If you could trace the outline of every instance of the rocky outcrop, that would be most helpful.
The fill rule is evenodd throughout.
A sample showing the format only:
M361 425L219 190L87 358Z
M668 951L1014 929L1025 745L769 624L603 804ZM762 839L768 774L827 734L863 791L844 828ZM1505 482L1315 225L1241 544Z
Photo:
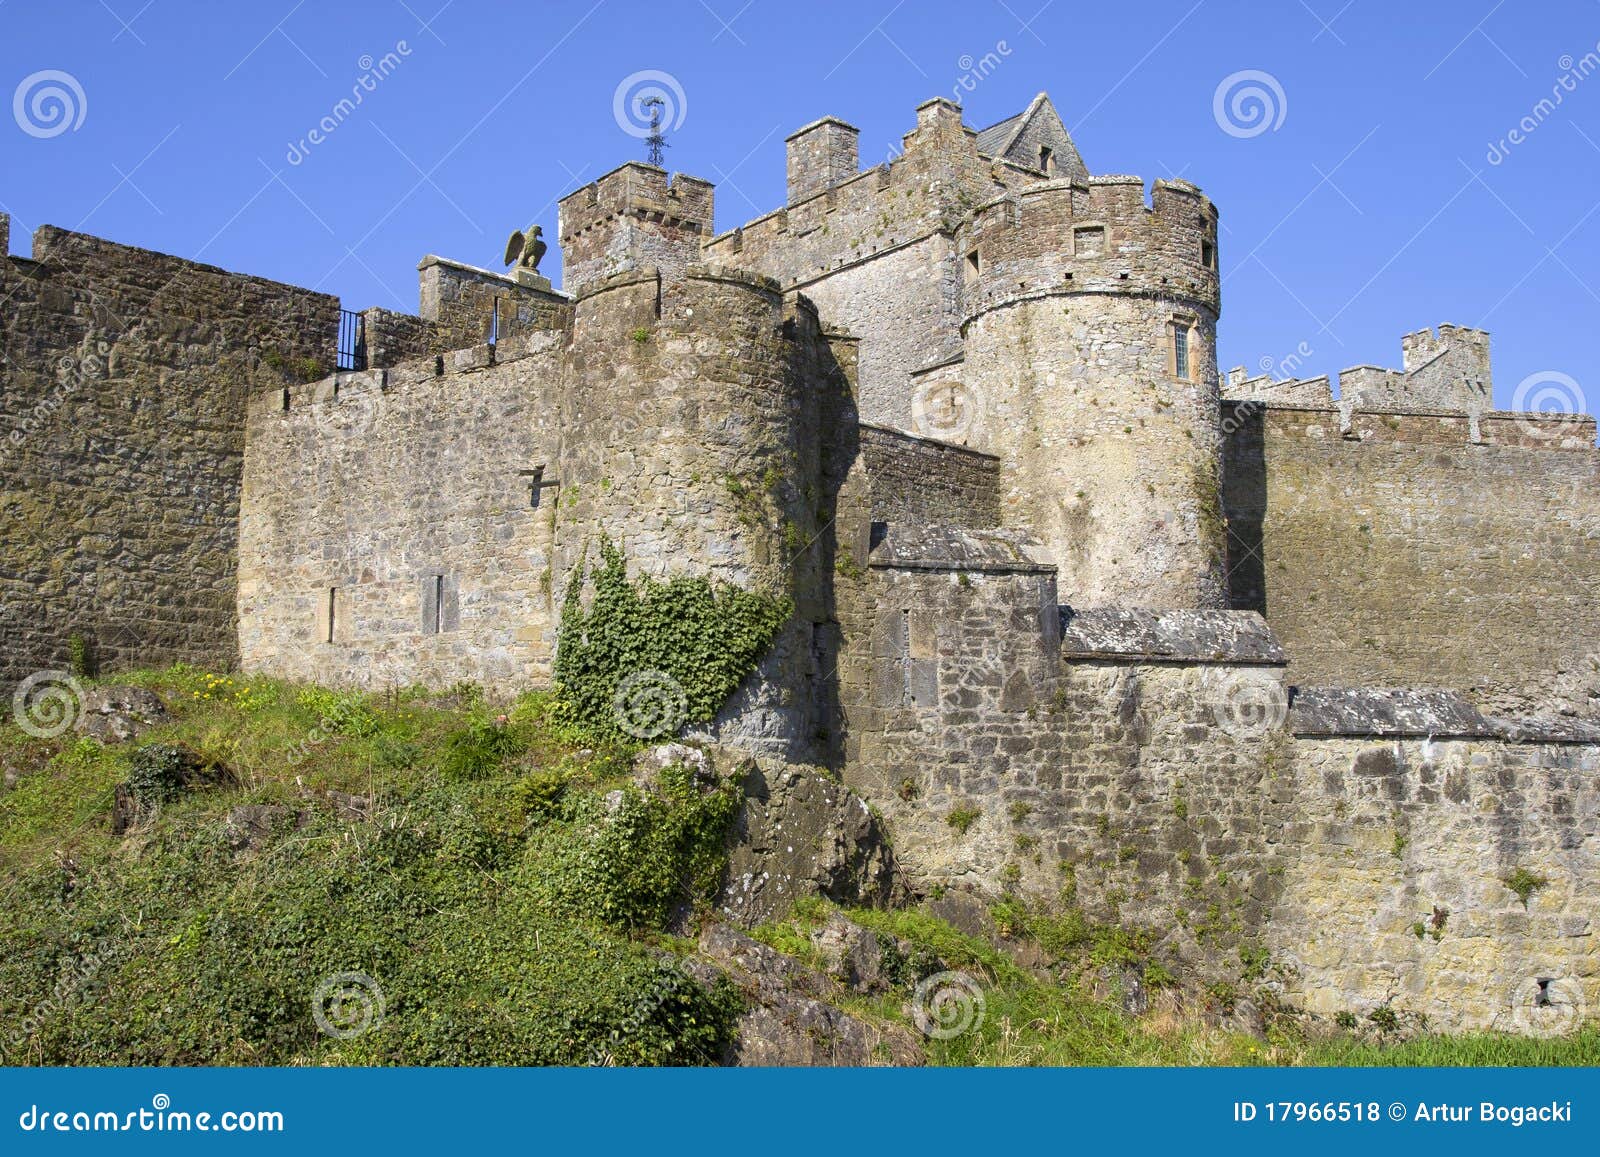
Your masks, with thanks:
M728 976L744 995L748 1005L738 1024L738 1036L729 1062L741 1066L911 1066L925 1063L921 1045L913 1032L898 1026L872 1024L835 1008L828 1000L844 994L832 980L723 923L708 925L699 938L700 957L688 962L689 972L703 983L714 983L719 976Z
M95 686L83 695L80 713L73 730L108 745L125 742L137 737L150 728L168 722L171 717L163 701L153 691L133 686Z
M718 908L731 919L748 928L786 912L796 898L818 894L841 903L888 905L904 893L884 829L865 801L821 770L805 766L764 764L751 760L743 767L747 800L737 820L726 880Z

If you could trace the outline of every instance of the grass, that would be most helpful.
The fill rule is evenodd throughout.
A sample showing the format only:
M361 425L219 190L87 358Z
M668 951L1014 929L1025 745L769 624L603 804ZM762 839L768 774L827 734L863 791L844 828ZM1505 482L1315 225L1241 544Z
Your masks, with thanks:
M729 1044L739 1003L729 990L703 990L679 965L694 943L683 910L704 912L738 785L705 797L669 779L654 797L630 789L631 747L586 747L542 693L492 705L475 686L362 694L178 667L121 678L159 692L175 716L138 742L183 747L232 771L228 782L183 793L121 838L109 834L113 790L128 777L136 745L106 748L91 740L32 738L10 723L0 726L0 762L18 778L0 798L0 1060L27 1064L472 1064L711 1063ZM1225 1028L1200 996L1183 997L1139 933L1091 924L1070 907L1048 914L1011 901L995 908L996 923L1044 952L1048 969L1023 969L997 944L966 935L919 909L849 911L850 918L911 950L899 955L893 991L840 997L841 1008L873 1021L911 1025L910 996L918 978L940 968L964 971L983 986L984 1018L971 1032L926 1043L930 1063L961 1065L1527 1065L1600 1063L1600 1031L1546 1041L1495 1034L1401 1039L1363 1018L1341 1027L1282 1012L1263 1039ZM312 1012L319 982L346 972L369 976L383 996L374 1031L346 1039L319 1032ZM755 933L769 945L816 964L810 933L828 917L829 905L811 899ZM226 817L239 804L276 804L285 810L259 848L241 849ZM1107 997L1101 977L1141 966L1152 1010L1135 1018ZM367 820L351 820L332 792L367 797Z
M550 721L548 697L532 695L498 709L469 686L438 696L414 688L371 697L179 669L136 676L170 703L176 718L139 742L185 747L232 770L234 783L183 794L122 839L108 834L112 790L128 773L135 747L31 739L10 725L0 730L0 757L24 774L0 800L0 1050L9 1064L482 1064L707 1063L724 1054L738 1007L730 990L705 990L684 973L664 944L666 902L703 903L706 866L719 848L727 810L708 815L697 801L650 799L628 786L629 749L580 749ZM346 1039L319 1032L312 1012L319 982L346 972L370 977L384 1004L374 1031ZM283 805L278 829L256 850L238 848L228 809L245 802ZM369 823L341 816L330 791L369 797ZM601 797L617 788L625 792L616 825L597 819ZM564 884L586 881L580 897Z
M1125 961L1138 938L1122 929L1095 928L1069 916L1057 918L1055 934L1038 942L1050 945L1051 980L1019 966L989 942L973 938L918 910L851 909L845 915L867 928L913 945L913 959L921 949L950 968L965 971L983 986L984 1015L972 1030L947 1041L928 1040L929 1062L946 1065L1011 1066L1511 1066L1600 1064L1600 1028L1550 1040L1495 1033L1422 1036L1403 1040L1368 1029L1345 1030L1283 1011L1271 1017L1266 1039L1222 1027L1207 1009L1173 991L1154 991L1149 1012L1137 1018L1088 990L1099 964ZM827 919L828 905L816 900L799 902L790 918L760 927L754 933L762 942L818 965L809 934ZM857 997L846 1006L869 1017L911 1025L909 983L881 997Z

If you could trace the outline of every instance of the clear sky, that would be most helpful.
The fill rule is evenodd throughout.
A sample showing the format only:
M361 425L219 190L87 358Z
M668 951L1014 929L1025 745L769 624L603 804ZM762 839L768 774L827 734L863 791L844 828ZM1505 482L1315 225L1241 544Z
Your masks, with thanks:
M1070 2L1066 0L917 0L479 3L468 0L255 0L0 0L0 96L11 96L11 118L0 118L0 209L13 215L12 251L27 254L31 228L50 223L339 294L347 308L417 309L416 262L428 252L498 269L507 233L537 219L554 242L556 198L645 150L614 115L617 86L639 71L668 73L668 167L716 181L719 232L782 204L785 135L826 113L860 126L863 165L882 162L914 123L914 106L933 95L958 95L974 128L1008 117L1048 90L1092 172L1185 177L1216 201L1223 220L1221 362L1277 369L1300 349L1300 376L1361 364L1398 365L1401 333L1444 321L1492 330L1497 403L1505 407L1528 375L1562 374L1600 406L1600 0L1547 2L1351 0ZM335 125L318 143L308 137L324 117ZM359 89L360 105L335 111Z

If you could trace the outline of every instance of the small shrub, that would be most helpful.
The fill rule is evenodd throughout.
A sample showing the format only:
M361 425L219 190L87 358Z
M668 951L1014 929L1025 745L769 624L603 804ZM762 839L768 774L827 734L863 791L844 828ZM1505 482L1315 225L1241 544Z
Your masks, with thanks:
M973 825L981 816L981 811L967 805L957 805L946 816L946 823L959 834L964 836Z
M1349 1031L1355 1030L1358 1026L1358 1020L1355 1014L1347 1010L1342 1010L1335 1015L1334 1022L1340 1028Z
M1515 871L1501 879L1505 886L1516 894L1526 910L1533 892L1548 885L1549 881L1547 877L1533 873L1522 867L1518 867Z
M509 726L504 716L492 719L485 716L475 716L469 720L466 727L450 732L445 738L445 748L440 769L448 778L461 779L480 778L497 769L508 760L525 752L528 744L518 731Z
M1373 1009L1368 1015L1368 1019L1380 1032L1391 1033L1397 1030L1399 1026L1399 1017L1395 1010L1385 1003Z

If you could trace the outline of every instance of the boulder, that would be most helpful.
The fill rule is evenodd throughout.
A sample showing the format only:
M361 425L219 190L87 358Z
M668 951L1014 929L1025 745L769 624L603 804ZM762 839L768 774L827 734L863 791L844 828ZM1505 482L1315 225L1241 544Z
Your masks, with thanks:
M748 760L743 769L747 798L736 821L726 880L718 904L721 911L742 926L751 927L785 913L799 896L822 895L837 902L887 906L905 897L884 831L865 801L818 768L783 764L763 766Z
M80 715L74 725L76 732L93 738L106 745L121 743L136 738L151 727L167 722L171 717L160 697L145 688L118 685L91 687L83 696Z
M925 1059L919 1040L910 1030L894 1025L877 1025L843 1012L822 998L841 995L837 986L825 976L723 924L709 924L700 937L701 958L689 963L691 974L708 984L719 974L728 976L746 996L747 1008L739 1020L738 1035L730 1061L738 1066L844 1066L921 1065Z
M285 806L266 804L249 804L234 807L228 812L225 823L230 844L235 852L250 852L258 850L271 840L274 834L293 826L302 828L307 821L307 816Z
M163 804L191 791L234 782L233 773L218 762L206 759L191 749L180 745L153 744L138 748L131 757L128 777L114 789L111 823L112 835L122 835L144 819L158 812Z
M682 766L689 771L692 783L703 793L715 788L718 778L713 768L711 758L705 750L682 743L665 743L642 750L633 761L633 782L644 791L658 791L660 774L669 767Z
M890 962L886 961L884 948L877 934L854 923L835 910L823 925L811 933L811 940L828 975L845 986L859 992L881 991L889 987L891 982L886 974Z

